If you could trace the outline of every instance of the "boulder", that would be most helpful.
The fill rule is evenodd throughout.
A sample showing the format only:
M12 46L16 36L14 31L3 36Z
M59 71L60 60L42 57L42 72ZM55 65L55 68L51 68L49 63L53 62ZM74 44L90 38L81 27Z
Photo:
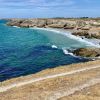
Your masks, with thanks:
M73 35L80 36L85 36L85 38L88 34L89 35L88 31L76 31L72 33Z
M84 27L82 27L81 30L90 30L90 27L86 26Z
M75 54L76 56L89 57L99 57L100 55L100 48L80 48L75 50L74 49L73 54Z
M86 26L86 22L82 20L78 20L77 22L76 20L76 24L78 27L82 27Z
M93 38L100 39L100 32L96 32L91 34L91 38Z
M22 23L21 22L20 27L24 27L28 28L29 26L29 24L27 23Z
M36 26L39 27L46 27L44 26L48 23L47 22L46 20L41 20L39 21L38 21Z

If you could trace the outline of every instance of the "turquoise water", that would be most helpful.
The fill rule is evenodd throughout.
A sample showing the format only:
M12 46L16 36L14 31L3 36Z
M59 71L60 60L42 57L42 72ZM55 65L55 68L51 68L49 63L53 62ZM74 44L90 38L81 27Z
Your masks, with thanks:
M74 48L85 47L87 46L87 43L82 42L77 40L77 39L70 38L66 36L59 34L58 34L55 32L43 30L35 29L22 28L18 28L7 26L5 25L6 21L2 20L0 22L0 81L1 81L15 77L26 75L38 72L45 69L50 68L56 67L61 65L65 65L75 63L87 61L87 59L75 57L68 54L67 55L63 52L62 48L70 49ZM56 48L52 48L52 45L56 45L58 47Z

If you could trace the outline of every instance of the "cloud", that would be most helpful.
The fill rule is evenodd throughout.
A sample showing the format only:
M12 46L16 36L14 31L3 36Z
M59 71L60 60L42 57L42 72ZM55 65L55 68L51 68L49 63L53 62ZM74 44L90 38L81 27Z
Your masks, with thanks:
M20 7L24 8L22 7L27 8L41 7L62 7L69 6L74 4L74 1L72 0L62 0L64 1L60 0L0 0L0 6L3 7L3 6L6 7L15 7L19 8L17 7L22 8Z
M11 17L15 16L18 17L55 17L53 16L57 17L61 16L65 17L67 16L71 17L76 16L98 16L96 15L100 16L99 10L100 8L100 0L0 0L0 12L1 12L0 16L4 16Z

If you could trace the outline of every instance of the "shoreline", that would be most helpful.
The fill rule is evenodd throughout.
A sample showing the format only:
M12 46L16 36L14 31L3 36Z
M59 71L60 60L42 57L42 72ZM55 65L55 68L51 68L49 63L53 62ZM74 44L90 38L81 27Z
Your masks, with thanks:
M71 33L75 31L76 30L70 29L66 29L54 28L50 28L46 27L46 28L41 27L43 28L33 27L29 27L29 29L36 29L43 30L50 31L54 32L58 34L64 35L70 38L75 39L78 41L80 41L88 44L89 45L93 46L97 48L100 48L100 46L94 44L94 40L93 43L89 41L91 40L89 39L83 38L83 40L81 36L76 36ZM72 56L79 57L81 59L82 56L77 56L72 53L73 52L68 52L67 49L64 49L62 48L64 54L68 54ZM100 57L84 57L82 58L90 59L90 61L99 60L100 58ZM56 48L58 47L54 44L50 47L55 48ZM18 26L13 26L11 27L18 28L23 28ZM100 41L99 38L98 40ZM92 40L93 40L93 39L92 38Z
M9 84L16 83L22 81L24 82L26 79L29 79L34 77L34 79L40 78L41 76L44 77L50 75L60 74L61 72L64 73L66 71L74 71L75 69L79 70L78 69L82 70L81 69L85 70L83 69L86 68L88 69L87 66L90 66L90 68L95 65L99 67L98 65L100 64L100 60L94 60L96 61L91 61L78 63L74 64L67 65L59 66L55 68L49 68L41 71L37 73L24 76L20 76L20 77L13 78L0 82L0 87L4 85L4 86ZM93 68L95 68L94 66Z
M70 32L66 31L68 32L63 32L57 29L57 30L49 28L43 29L45 28L31 28L34 29L40 29L48 31L52 31L59 34L65 35L65 34L69 37L70 37ZM79 60L82 59L82 57L76 56L72 54L72 53L67 51L67 50L62 48L61 51L62 49L64 54L68 54L75 57L79 58ZM52 48L57 48L57 47L53 45ZM16 28L18 26L12 26ZM77 39L75 35L75 38L72 39ZM90 57L89 59L87 58L85 59L90 60ZM92 60L96 58L91 58ZM12 28L11 27L11 29L12 29ZM63 29L63 31L64 31L64 30ZM72 35L71 34L71 36L72 36ZM85 58L83 58L83 59L84 59ZM68 36L68 35L69 35L69 36Z
M91 91L89 91L86 93L87 90L84 89L91 89L91 87L96 87L96 91L100 96L100 89L98 89L98 84L100 84L100 59L98 60L94 58L95 59L91 58L96 61L90 61L82 63L78 63L69 65L59 66L55 68L49 68L41 71L35 74L32 74L9 79L2 82L0 82L0 95L2 99L3 100L15 100L13 99L20 100L27 100L32 98L32 100L64 100L62 99L67 100L66 98L70 97L72 98L71 100L75 98L71 97L78 93L83 94L89 95ZM66 35L74 39L78 39L84 41L88 41L81 38L82 37L73 36L69 30L69 32L63 29L51 29L45 28L45 30L49 31L58 32L58 34ZM95 94L93 89L92 93L91 98L97 97L96 93ZM57 45L56 47L54 43L51 47L53 48L57 48ZM63 51L67 54L69 52L65 51ZM77 97L80 98L80 95ZM31 29L35 29L37 28L33 28ZM38 28L36 29L40 29L42 28ZM15 28L16 28L16 26L14 26ZM21 28L19 27L17 27L17 28ZM44 28L41 29L44 30ZM87 42L90 43L90 42L91 41ZM84 100L84 99L85 98L81 99ZM93 42L94 44L94 39ZM84 92L82 92L83 90ZM72 53L71 54L72 56Z
M38 30L49 31L54 32L61 35L65 35L65 36L76 40L87 44L87 47L85 48L88 48L88 46L94 48L100 48L99 42L98 44L99 41L100 43L100 40L98 39L91 39L83 38L80 36L76 36L71 33L75 30L69 30L54 28L42 28L35 27L31 28L28 29L34 29ZM77 56L72 53L73 52L68 52L67 49L62 48L62 49L64 53L64 54L68 54L72 56L81 58L81 56ZM84 57L82 58L93 60L97 60L95 59L99 60L100 59L100 55L99 57ZM50 47L54 48L52 47L56 48L58 47L54 44ZM16 28L17 27L18 28L22 28L20 27L14 26ZM97 41L98 41L98 42L97 42Z
M100 48L100 39L89 39L81 36L75 36L78 37L85 41L90 42L91 46L92 44ZM77 30L72 30L60 29L56 29L63 32L68 32L72 35L74 36L76 35L74 35L71 33Z
M45 31L50 31L63 35L67 36L67 37L75 39L82 42L87 43L87 44L95 47L100 48L100 39L89 39L84 37L84 38L81 36L76 36L71 33L77 30L69 30L56 28L42 28L34 27L30 27L27 29L32 29L45 30L43 31L47 30ZM12 26L15 28L22 28L24 27Z
M76 39L77 41L83 42L83 43L87 43L87 47L89 45L90 47L92 47L92 48L95 47L95 48L100 48L100 45L97 42L96 40L98 40L100 42L100 40L99 39L92 39L90 40L90 39L84 38L82 39L82 37L81 36L76 36L71 33L75 30L56 29L56 28L37 28L37 27L36 28L29 28L29 29L39 29L39 30L46 30L46 31L51 31L57 33L58 34L64 35L70 38L72 38L72 39ZM64 49L62 48L63 52L64 52L64 54L68 54L72 56L81 58L81 56L77 56L73 54L72 52L69 52L67 51L67 49ZM99 57L82 57L87 59L90 59L90 60L96 60L97 59L99 60L100 59L100 56ZM91 41L93 41L91 42ZM54 44L54 45L56 45ZM94 46L92 47L92 46ZM66 53L66 52L68 52ZM95 43L96 43L96 44ZM90 45L91 45L91 46Z
M99 74L100 66L100 61L98 60L96 61L92 61L84 63L68 65L69 66L61 66L57 68L50 69L44 70L36 74L29 75L27 76L23 76L16 78L11 79L0 83L0 96L2 96L2 99L5 100L13 100L13 98L15 98L19 100L26 100L30 97L27 97L28 94L33 95L35 99L36 98L38 97L38 100L41 100L47 97L48 97L48 100L50 100L51 97L52 99L52 96L57 94L57 93L61 94L53 97L55 98L57 98L59 99L66 96L66 97L72 95L78 91L80 92L86 88L90 88L92 86L96 85L100 83L100 72ZM45 93L46 90L50 95L46 94ZM20 99L23 97L25 97L24 99ZM40 91L41 93L42 96L40 96ZM7 97L10 96L10 98ZM89 81L89 85L88 83ZM92 85L91 83L92 81ZM97 91L99 91L98 89ZM94 80L96 81L93 81ZM35 94L36 93L38 94Z
M96 48L100 48L100 44L99 46L98 43L96 42L96 40L100 41L99 39L93 40L95 39L91 39L91 40L86 38L82 38L81 36L76 36L71 33L75 30L69 30L54 28L42 28L35 27L31 28L28 29L34 29L38 30L49 31L54 32L61 35L64 35L70 38L75 39L78 41L85 43L87 43L87 47L89 45L90 47L90 44L92 48L92 46ZM62 48L63 52L65 55L68 54L70 55L81 59L81 57L82 56L77 56L71 52L68 52L67 49ZM82 57L83 58L91 60L89 61L94 60L92 61L96 60L99 60L100 58L100 57ZM55 48L56 48L58 47L54 44L50 47ZM17 28L21 28L23 27L14 26L13 27ZM92 40L92 42L90 41ZM94 43L97 43L97 44L96 44Z
M35 27L33 28L28 28L31 29L36 29L49 31L56 32L56 33L64 35L70 38L76 39L77 40L88 44L89 45L100 48L100 44L99 46L100 40L98 39L91 39L83 38L80 36L76 36L71 33L75 31L73 30L67 30L63 29L51 28L41 28Z
M52 19L48 18L42 19L43 18L38 19L40 18L34 19L19 19L15 18L13 19L9 19L7 23L7 25L16 27L17 25L19 29L19 27L31 28L35 28L40 29L38 28L42 29L41 28L49 30L47 29L49 29L58 31L63 32L67 32L71 33L71 35L75 32L85 31L89 34L83 34L85 33L79 34L73 34L74 36L78 37L77 39L81 38L81 40L83 39L85 41L90 42L90 45L93 44L95 45L93 46L97 45L100 49L100 33L99 35L100 28L100 24L98 20L100 20L100 19L92 18L81 19L75 18L68 19L66 18L64 19L63 17L62 19L56 18L55 19L51 18Z

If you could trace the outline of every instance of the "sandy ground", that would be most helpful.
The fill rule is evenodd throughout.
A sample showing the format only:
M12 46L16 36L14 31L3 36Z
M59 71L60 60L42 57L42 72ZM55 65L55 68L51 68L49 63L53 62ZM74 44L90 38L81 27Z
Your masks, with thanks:
M63 97L57 100L73 100L74 97L74 100L100 100L100 84L96 84L96 85L91 86L83 89L83 90L75 92L74 94L67 96Z
M46 70L34 75L30 75L25 77L22 77L14 79L9 80L1 83L0 88L0 100L58 100L56 99L61 100L99 100L100 96L99 86L100 82L100 61L92 61L94 62L90 62L84 63L76 64L68 66L64 66L52 69L50 69ZM16 83L16 86L13 87L9 89L6 88L9 86L11 86ZM91 92L89 97L87 96L88 92L89 91ZM35 79L41 79L37 81L32 81ZM26 83L24 84L19 86L20 83ZM85 91L88 89L87 94ZM95 96L96 99L94 99L94 94ZM46 77L45 78L45 79L42 78ZM92 87L92 91L91 89ZM26 84L27 83L29 84ZM93 90L94 89L96 90ZM84 99L85 98L87 99Z
M41 81L49 79L63 76L68 75L72 75L73 74L82 72L95 69L98 68L100 68L99 64L98 66L96 66L88 68L89 67L85 68L84 68L72 71L58 74L53 75L49 75L45 77L35 78L37 79L32 79L29 81L21 82L13 84L7 85L9 86L4 86L0 87L0 92L4 92L9 90L15 87L19 87L29 84Z

